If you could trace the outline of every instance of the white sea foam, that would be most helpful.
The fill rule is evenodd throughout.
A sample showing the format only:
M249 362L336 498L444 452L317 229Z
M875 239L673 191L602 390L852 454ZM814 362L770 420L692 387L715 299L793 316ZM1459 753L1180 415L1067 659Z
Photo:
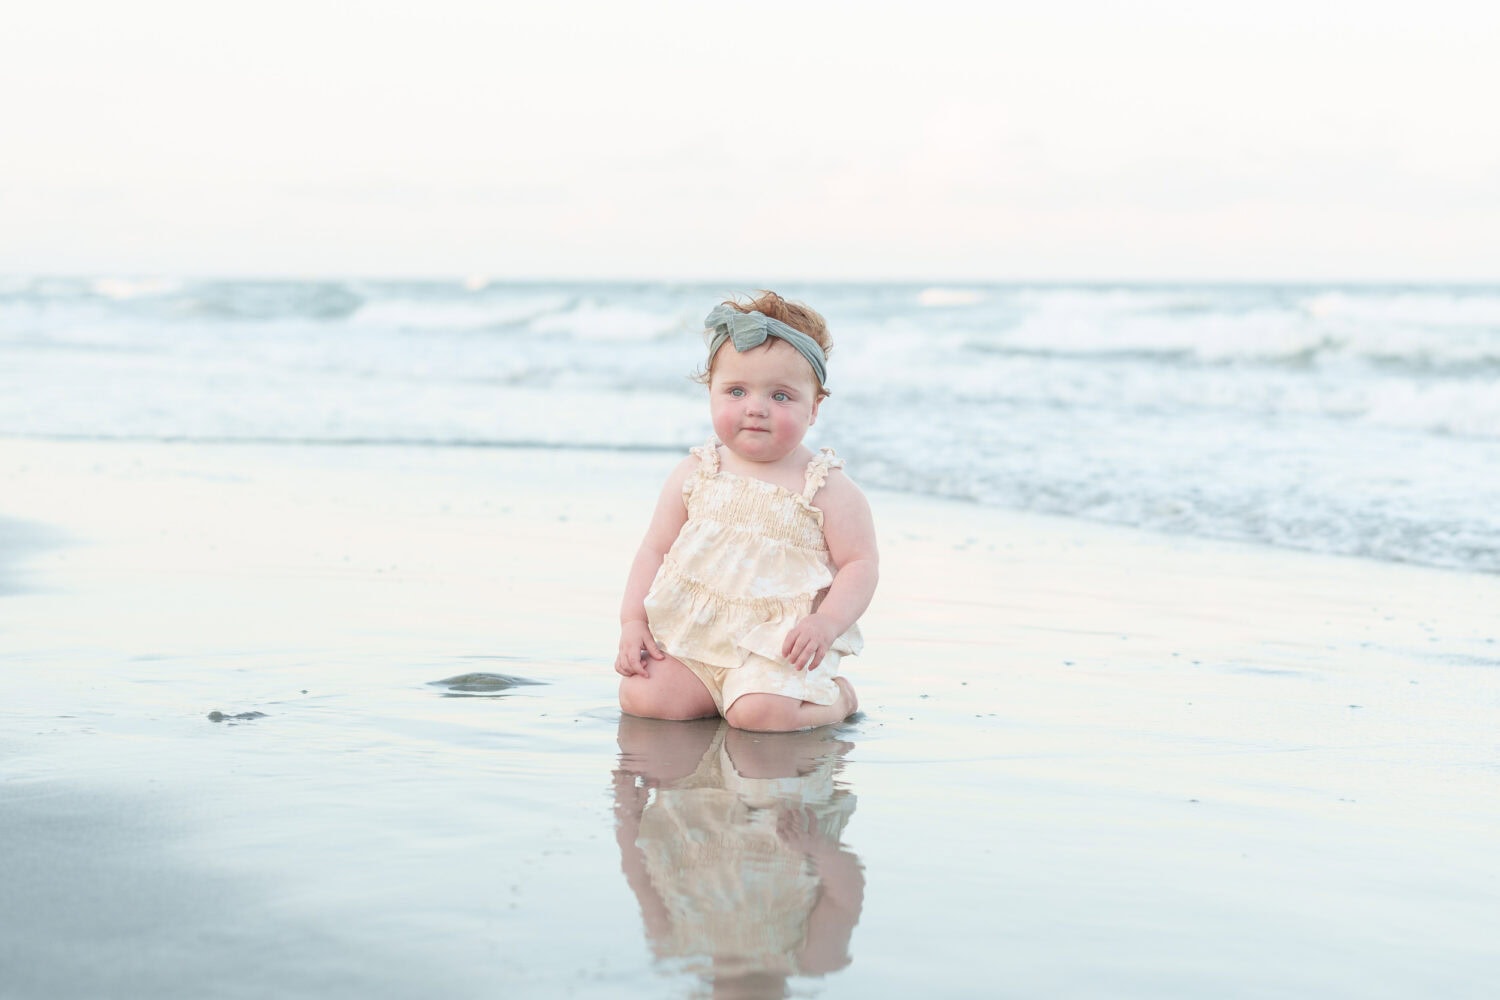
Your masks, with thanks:
M958 307L975 305L987 299L987 293L981 290L966 288L930 287L919 291L917 298L919 304L926 307Z
M568 304L569 297L562 294L549 295L436 299L394 298L368 301L349 319L352 324L366 328L415 331L432 330L479 331L526 323L554 315Z
M538 317L531 322L531 329L538 333L565 334L582 340L603 341L638 341L662 338L688 329L687 313L652 310L589 299L569 309Z
M831 285L778 289L823 311L834 335L829 400L813 435L850 458L862 482L1162 529L1500 572L1500 289L1200 287L1009 287ZM698 322L726 288L657 285L364 282L195 282L44 279L0 284L0 435L225 440L352 441L686 448L709 433L702 389L686 377L705 360Z
M1500 333L1500 288L1385 290L1371 289L1358 291L1338 290L1312 294L1303 299L1305 309L1311 315L1324 321L1341 320L1351 324L1377 328L1392 325L1429 329L1477 327Z
M178 290L182 282L160 278L118 278L104 277L91 281L91 288L98 294L107 298L117 300L126 300L149 296L157 296L169 294Z

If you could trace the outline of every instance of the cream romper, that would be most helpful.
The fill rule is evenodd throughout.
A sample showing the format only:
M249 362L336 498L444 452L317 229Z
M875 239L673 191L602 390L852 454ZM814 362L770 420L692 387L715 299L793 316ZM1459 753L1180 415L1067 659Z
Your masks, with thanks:
M644 600L649 626L660 647L689 667L709 689L721 715L744 693L771 693L823 705L836 703L840 693L834 681L841 656L857 654L864 644L857 623L836 639L816 670L798 671L781 654L786 634L818 605L835 575L823 533L823 513L811 502L832 469L844 466L831 449L824 449L808 463L802 493L798 494L772 483L721 471L717 439L692 451L700 463L682 486L688 517Z

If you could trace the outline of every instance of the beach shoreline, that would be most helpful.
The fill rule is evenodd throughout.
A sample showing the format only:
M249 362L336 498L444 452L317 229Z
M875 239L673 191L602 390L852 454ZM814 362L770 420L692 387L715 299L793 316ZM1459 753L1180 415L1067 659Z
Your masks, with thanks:
M0 992L15 996L176 995L422 995L687 995L697 974L656 960L616 844L617 771L628 770L611 666L619 589L671 456L598 451L0 441L0 780L7 816ZM838 836L867 884L845 967L797 983L825 996L1043 994L1118 996L1482 996L1500 957L1483 919L1500 897L1490 841L1500 822L1493 720L1500 705L1500 577L1165 535L872 490L883 555L882 586L863 624L868 651L844 664L860 691L863 716L840 730L834 782L858 801ZM436 682L467 673L514 675L542 683L475 694Z

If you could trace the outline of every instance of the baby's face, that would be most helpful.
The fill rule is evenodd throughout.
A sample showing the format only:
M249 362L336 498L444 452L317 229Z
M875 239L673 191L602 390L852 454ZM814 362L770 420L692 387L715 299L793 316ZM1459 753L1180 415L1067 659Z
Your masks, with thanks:
M712 360L712 374L709 385L714 430L719 440L739 457L749 462L772 463L781 460L798 448L815 419L820 401L815 376L809 363L797 350L780 339L770 338L762 345L741 354L727 341Z

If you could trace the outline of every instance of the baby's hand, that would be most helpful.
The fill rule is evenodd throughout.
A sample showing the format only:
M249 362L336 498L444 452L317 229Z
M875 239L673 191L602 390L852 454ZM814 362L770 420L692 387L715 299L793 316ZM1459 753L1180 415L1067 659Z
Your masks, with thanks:
M664 660L665 656L656 642L645 621L633 620L622 623L622 631L615 668L622 676L648 675L647 665L650 659Z
M790 662L794 668L811 670L818 667L829 650L838 633L833 622L822 615L813 613L800 621L787 635L783 645L782 653Z
M837 850L837 842L826 835L821 829L813 810L804 805L785 803L777 808L777 833L780 840L793 850L813 858Z

